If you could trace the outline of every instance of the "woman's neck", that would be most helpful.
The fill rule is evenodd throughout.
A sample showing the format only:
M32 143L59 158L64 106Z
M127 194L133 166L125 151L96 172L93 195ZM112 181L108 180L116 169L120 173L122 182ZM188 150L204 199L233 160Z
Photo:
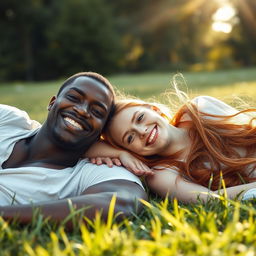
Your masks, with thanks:
M190 149L191 144L191 140L190 140L188 127L176 127L171 125L169 135L170 133L170 144L168 148L166 150L164 154L165 156L172 155L178 152L181 152L180 158L184 159L188 153Z

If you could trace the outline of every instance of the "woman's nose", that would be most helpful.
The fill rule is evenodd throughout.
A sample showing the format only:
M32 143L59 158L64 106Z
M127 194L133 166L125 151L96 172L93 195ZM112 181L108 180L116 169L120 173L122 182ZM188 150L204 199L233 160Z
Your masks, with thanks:
M142 125L137 126L137 130L136 128L138 135L139 133L140 137L144 137L147 133L147 127Z

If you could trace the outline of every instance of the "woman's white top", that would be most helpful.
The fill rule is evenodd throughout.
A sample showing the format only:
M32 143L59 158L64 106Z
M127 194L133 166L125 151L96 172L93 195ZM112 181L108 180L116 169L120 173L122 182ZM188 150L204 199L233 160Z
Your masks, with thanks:
M202 112L209 114L222 116L226 116L235 114L239 112L238 110L223 102L213 97L207 96L199 96L194 98L191 102L194 103L199 111ZM240 114L232 118L229 120L233 123L241 124L245 124L249 122L251 118L247 115L243 113ZM217 120L219 118L217 117L206 117L204 118L209 118Z
M0 104L0 206L15 204L27 204L32 202L36 202L61 199L79 195L89 187L96 184L106 181L119 179L132 181L143 187L140 179L124 168L120 167L116 167L110 168L105 165L99 166L89 163L87 159L81 159L75 166L59 170L40 167L24 167L3 169L2 164L8 159L12 152L16 142L20 140L31 136L36 133L41 126L38 122L30 119L27 113L16 108Z

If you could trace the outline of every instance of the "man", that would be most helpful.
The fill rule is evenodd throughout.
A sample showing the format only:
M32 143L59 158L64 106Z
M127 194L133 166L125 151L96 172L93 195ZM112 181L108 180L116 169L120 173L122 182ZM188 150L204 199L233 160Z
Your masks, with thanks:
M75 209L91 206L84 213L89 218L93 218L96 211L102 211L103 218L107 216L109 202L114 194L117 198L115 211L128 215L133 211L137 201L141 198L146 199L146 194L138 178L134 176L122 167L109 168L104 165L100 166L94 165L81 158L86 150L98 139L109 116L113 110L114 102L114 91L108 80L98 74L90 72L83 72L70 77L61 87L56 97L52 98L48 107L48 118L41 127L37 122L30 120L26 113L15 108L3 105L0 109L0 206L0 211L4 219L11 219L18 215L20 222L26 223L32 219L33 208L39 207L43 216L58 221L63 220L70 212L70 201Z

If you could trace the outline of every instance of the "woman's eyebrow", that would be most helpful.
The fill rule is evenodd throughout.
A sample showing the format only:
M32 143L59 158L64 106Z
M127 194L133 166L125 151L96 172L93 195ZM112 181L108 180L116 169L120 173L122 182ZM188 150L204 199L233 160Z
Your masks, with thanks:
M134 123L135 118L137 114L139 111L135 111L132 117L131 122L132 123ZM127 130L122 137L122 143L124 143L124 140L128 132Z

